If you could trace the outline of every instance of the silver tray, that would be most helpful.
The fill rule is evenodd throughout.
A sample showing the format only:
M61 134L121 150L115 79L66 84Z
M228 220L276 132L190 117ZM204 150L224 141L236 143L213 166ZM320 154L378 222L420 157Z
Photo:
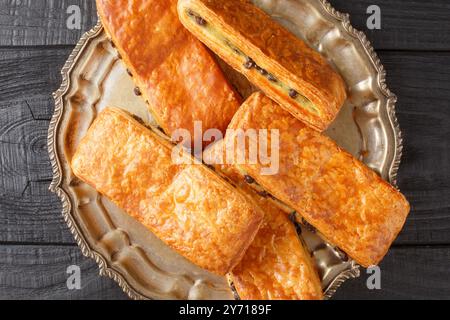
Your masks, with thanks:
M195 266L174 252L137 222L129 217L105 198L73 175L69 163L80 139L85 133L96 116L105 106L117 106L133 112L149 123L154 122L148 113L144 102L133 94L134 85L116 51L110 43L99 22L94 28L82 36L62 70L63 81L60 88L54 93L55 103L55 112L49 128L48 145L54 176L50 189L61 198L63 205L63 216L84 255L93 259L98 263L101 275L105 275L115 280L132 299L233 299L234 295L224 278L213 275ZM348 86L349 97L342 111L327 132L329 136L395 186L402 148L401 134L395 114L396 97L386 86L384 68L364 34L354 29L349 22L349 16L338 12L325 0L254 0L255 3L294 33L322 53L342 75ZM304 230L303 236L318 266L326 297L330 298L345 280L360 276L359 266L337 249L324 242L313 233ZM242 77L221 62L226 75L245 97L255 89Z

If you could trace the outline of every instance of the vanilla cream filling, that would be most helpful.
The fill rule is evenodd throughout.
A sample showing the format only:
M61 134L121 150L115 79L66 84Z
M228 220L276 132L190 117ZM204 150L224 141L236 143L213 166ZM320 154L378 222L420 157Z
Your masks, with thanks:
M257 75L268 80L271 86L281 89L289 98L297 102L300 107L314 113L319 114L319 111L316 105L303 95L297 90L290 87L278 79L270 72L255 63L253 59L248 55L246 54L235 45L223 34L199 15L190 9L185 10L187 16L195 23L200 26L217 42L223 44L229 54L234 56L241 60L244 67L250 70L255 69Z

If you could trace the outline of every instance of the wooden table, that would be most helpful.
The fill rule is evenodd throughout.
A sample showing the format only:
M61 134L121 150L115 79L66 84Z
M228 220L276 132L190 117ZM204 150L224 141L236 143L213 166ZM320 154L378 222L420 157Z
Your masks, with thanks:
M51 93L59 86L61 79L59 71L82 33L92 27L97 20L94 0L0 0L0 161L1 165L0 192L0 298L39 299L126 299L125 295L113 281L99 276L95 263L83 257L62 219L60 201L47 190L52 176L47 151L47 128L54 108ZM369 291L366 286L367 275L364 269L360 279L347 282L336 295L336 299L411 299L450 298L450 30L450 3L446 0L419 1L413 0L333 0L333 4L338 10L350 13L354 27L365 31L377 50L388 72L388 85L399 97L397 113L405 137L405 151L399 175L399 185L411 202L413 210L404 229L381 266L382 274L382 290ZM82 9L82 30L70 30L66 27L67 7L76 4ZM366 28L367 6L377 4L381 9L382 29L371 31ZM78 265L81 269L81 290L68 290L66 268L71 265Z

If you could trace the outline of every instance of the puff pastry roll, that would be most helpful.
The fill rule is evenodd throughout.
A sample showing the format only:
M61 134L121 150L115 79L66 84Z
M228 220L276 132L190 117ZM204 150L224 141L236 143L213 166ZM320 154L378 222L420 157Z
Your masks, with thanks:
M310 254L300 239L293 223L285 212L278 207L272 200L257 194L249 185L246 180L234 166L224 164L214 166L218 171L253 197L265 214L263 223L254 240L241 261L231 272L230 277L241 299L246 300L317 300L324 299L320 280ZM213 164L223 150L223 140L213 145L204 152L204 158L206 162Z
M253 165L247 160L233 163L243 174L252 178L259 187L303 217L307 222L316 228L325 240L339 247L360 264L366 267L378 264L382 259L402 228L410 209L408 202L403 195L382 179L374 172L341 148L329 138L309 128L282 109L273 101L261 93L256 93L245 102L231 122L229 129L258 129L279 130L279 167L275 174L269 175L262 174L265 165L259 160ZM232 153L232 160L247 158L250 143L239 147L239 131L231 132L226 137L226 153ZM275 151L271 147L271 137L268 133L267 151L269 155ZM247 140L255 145L256 139L249 135Z
M315 129L321 131L325 130L336 117L346 98L346 87L342 79L321 55L272 19L248 0L180 0L178 4L178 11L181 22L198 38L230 65L240 72L293 115Z
M240 260L256 234L262 221L263 213L256 203L238 188L234 188L205 166L197 164L174 164L172 160L172 144L154 132L143 126L128 114L118 109L106 109L96 119L86 135L81 142L72 161L72 168L75 175L98 190L126 212L143 224L164 242L195 264L211 272L221 275L228 273ZM191 155L183 151L180 156L191 159Z
M135 93L142 96L148 103L149 110L155 119L169 136L177 129L187 129L194 138L194 121L201 121L204 131L210 128L214 129L225 130L235 112L241 104L240 98L227 81L218 65L207 49L182 26L177 15L177 0L97 0L97 7L103 26L115 45L129 71L132 75L137 86Z

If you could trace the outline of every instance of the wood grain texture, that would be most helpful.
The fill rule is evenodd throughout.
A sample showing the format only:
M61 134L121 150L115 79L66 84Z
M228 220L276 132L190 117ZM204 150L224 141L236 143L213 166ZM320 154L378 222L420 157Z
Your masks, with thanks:
M415 0L380 0L376 2L369 0L330 0L334 7L343 12L350 14L353 25L366 33L376 49L427 50L450 50L450 33L445 31L450 29L450 21L448 12L450 8L450 3L446 0L419 1ZM76 44L81 34L94 26L97 20L95 1L91 0L61 0L57 1L47 0L0 0L0 45L4 46L69 45ZM381 8L382 30L367 30L366 21L369 16L366 12L367 8L374 3ZM81 30L69 30L66 25L69 15L65 12L70 5L79 5L82 15Z
M399 97L397 108L397 113L404 136L405 149L399 174L400 187L412 204L412 212L396 244L450 244L450 131L450 53L427 53L383 52L381 58L388 72L388 82L391 88Z
M76 247L40 246L0 246L0 299L121 299L125 298L120 288L111 280L98 276L98 268L92 260L84 258ZM396 248L392 250L381 265L381 290L368 290L366 284L369 275L363 269L361 278L347 281L333 299L450 299L450 284L447 280L450 276L448 265L450 258L450 247L424 247L422 248ZM81 269L81 290L68 290L66 285L67 277L66 270L69 265L78 265Z
M0 242L19 242L74 243L73 239L63 221L61 213L61 204L58 198L47 190L52 177L52 173L47 150L47 136L49 121L53 113L54 106L51 94L59 85L60 80L59 71L71 50L65 49L44 50L40 49L0 49L0 56L0 132Z
M123 299L127 298L120 288L112 280L99 276L95 262L82 256L80 250L76 247L53 246L49 247L37 246L22 246L0 246L0 299ZM66 269L73 264L81 268L81 290L69 290L67 286L67 280L69 276Z
M381 265L381 290L368 290L366 283L371 274L367 274L365 270L362 270L361 277L357 279L346 282L338 291L334 299L338 300L343 299L411 299L450 299L450 270L449 266L450 256L450 247L409 247L404 248L395 248L391 250Z
M49 120L52 116L54 107L51 93L59 87L61 82L61 78L60 71L72 50L72 47L68 48L47 47L37 48L28 48L24 47L20 48L10 47L10 48L0 48L0 68L2 71L0 74L0 111L10 106L14 103L26 101L30 107L29 109L32 116L38 120Z
M58 45L69 45L76 44L81 35L97 23L97 17L95 5L95 1L89 0L0 0L0 46L7 46ZM66 11L70 5L75 5L80 8L81 16L81 29L70 30L67 26L67 19L72 15Z
M407 50L450 50L450 21L449 17L450 3L446 0L431 0L427 1L407 0L329 0L336 9L342 12L350 14L352 25L366 34L376 49ZM381 30L369 30L367 27L367 20L371 14L366 14L367 8L372 5L378 5L381 10Z

